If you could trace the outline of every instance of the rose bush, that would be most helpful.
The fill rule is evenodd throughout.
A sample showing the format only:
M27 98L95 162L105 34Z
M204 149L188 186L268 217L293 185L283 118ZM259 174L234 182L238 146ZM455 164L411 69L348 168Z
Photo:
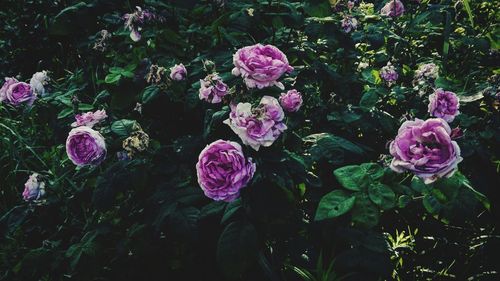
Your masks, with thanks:
M77 1L4 0L0 14L0 203L0 280L347 280L459 280L498 279L498 203L500 119L497 6L493 1L387 0L360 1L332 0L137 1L99 0Z

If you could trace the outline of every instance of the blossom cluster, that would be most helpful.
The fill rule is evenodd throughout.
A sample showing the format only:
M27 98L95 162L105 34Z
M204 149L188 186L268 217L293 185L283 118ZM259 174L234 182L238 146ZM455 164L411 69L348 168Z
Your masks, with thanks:
M257 151L262 147L270 147L286 129L284 109L289 112L297 112L303 103L301 94L297 90L293 89L281 94L279 99L266 95L261 98L259 103L255 106L249 102L230 102L231 111L228 119L222 121L240 138L241 142ZM256 167L251 158L245 157L241 146L235 142L218 140L208 145L200 154L199 160L196 165L198 181L206 196L216 200L232 201L238 197L241 189L249 183L255 173ZM289 65L286 55L274 46L257 44L239 49L233 56L234 67L232 71L233 75L242 77L245 84L248 88L255 88L262 89L266 87L276 86L283 90L285 85L277 80L285 73L291 72L294 68ZM229 87L215 71L200 81L199 98L211 103L219 103L223 101L223 97L229 95ZM213 66L205 68L213 71Z

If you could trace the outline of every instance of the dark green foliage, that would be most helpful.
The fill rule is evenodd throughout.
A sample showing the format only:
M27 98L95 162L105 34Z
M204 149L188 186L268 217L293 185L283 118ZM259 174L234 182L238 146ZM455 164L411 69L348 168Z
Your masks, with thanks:
M348 12L347 1L323 0L146 1L96 0L81 1L5 0L0 5L0 77L15 77L27 82L35 71L49 70L52 79L46 89L49 94L38 99L32 108L0 105L0 281L21 280L122 280L498 280L500 178L499 51L498 4L494 1L403 1L407 12L398 19L381 18L378 11L387 1L364 1L374 6L356 4L351 13L358 21L358 28L347 34L339 23ZM257 164L256 175L234 202L216 202L205 197L197 181L195 166L201 149L216 139L241 141L223 121L230 115L229 98L217 105L198 100L199 80L215 70L229 86L235 102L255 102L265 95L278 97L282 91L276 87L248 90L239 77L232 76L232 57L237 48L258 43L275 45L286 54L295 71L280 78L287 90L294 88L303 94L304 104L298 112L286 113L287 129L272 146L255 151L243 145L244 153ZM465 135L457 140L463 160L454 176L427 185L408 173L399 174L390 170L387 143L394 138L401 123L407 119L428 119L427 104L431 88L421 95L412 83L417 66L431 61L441 68L434 85L456 93L460 99L460 114L450 127L460 127ZM100 166L76 168L66 156L65 141L76 113L106 109L109 118L98 127L107 140L108 156ZM135 6L150 9L165 19L144 26L140 42L133 42L123 24L123 14L133 12ZM145 80L152 64L168 69L179 62L187 66L187 80L154 84ZM44 201L27 203L22 200L23 185L32 171L40 174L47 186ZM140 129L150 136L149 148L128 159L123 154L122 141ZM380 76L380 70L390 60L400 74L397 82L389 87ZM389 244L387 237L406 230L415 241L407 246ZM111 35L103 50L94 48L105 28Z

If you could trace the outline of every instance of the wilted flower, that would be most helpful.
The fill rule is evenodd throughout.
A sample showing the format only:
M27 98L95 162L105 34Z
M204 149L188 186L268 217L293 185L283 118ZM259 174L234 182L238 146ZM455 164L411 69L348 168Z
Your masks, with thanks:
M234 54L233 59L234 67L231 73L236 76L242 76L247 87L252 88L256 87L260 89L275 85L281 89L285 89L282 83L277 81L284 73L293 71L293 67L289 65L286 55L282 53L279 49L272 45L267 45L257 44L250 46L244 47L240 49Z
M71 124L72 127L86 126L90 128L92 128L94 125L99 123L108 117L105 110L98 110L94 112L88 112L81 114L79 114L75 115L75 117L76 121Z
M381 68L380 73L381 78L385 80L388 84L388 85L392 85L398 78L399 77L397 72L394 66L389 62L388 61L387 65Z
M170 69L170 78L175 81L180 81L185 79L187 75L187 71L184 65L181 63L182 64L177 64L171 68Z
M17 106L23 103L25 103L30 106L32 105L37 96L30 85L24 82L20 82L14 78L7 78L6 76L4 85L0 89L0 102L6 102L12 105Z
M140 114L142 114L142 104L140 103L136 103L135 108L134 106L134 111L136 111Z
M46 86L50 80L50 79L46 70L40 72L36 72L32 77L30 81L30 85L36 95L44 96L45 94L45 87L43 86Z
M145 79L147 83L153 84L160 85L165 83L168 84L166 74L166 68L154 64L150 66L149 71L146 75Z
M414 89L418 91L419 95L422 96L427 92L433 89L435 80L439 77L439 67L433 63L426 63L428 64L423 64L419 66L419 68L415 71L414 78L412 82Z
M437 89L434 93L429 96L429 100L428 111L432 116L436 117L441 118L448 122L452 122L459 113L459 102L458 98L455 93L449 91L445 91L442 89Z
M281 95L279 99L281 105L285 111L291 112L295 112L299 110L303 102L302 96L300 92L299 93L296 89L292 89L292 90L287 91L287 93L281 93Z
M39 179L39 174L35 173L33 173L29 178L25 184L25 186L24 190L22 194L24 200L28 202L31 201L36 201L41 199L45 194L45 183Z
M143 10L140 6L136 6L136 10L134 13L126 14L122 17L125 21L124 25L131 31L130 36L131 39L136 42L140 40L141 36L140 32L144 24L155 19L162 21L162 19L154 14L154 13L146 9Z
M204 193L208 197L214 200L220 200L229 202L234 200L239 197L240 190L247 185L255 173L256 167L251 158L246 158L243 153L241 146L235 142L218 140L206 146L200 154L196 166L198 182Z
M107 153L105 141L102 135L98 132L89 127L81 126L71 130L66 141L66 151L69 158L76 166L95 165L99 165L106 157L106 153Z
M108 41L111 37L111 33L106 30L101 30L99 33L98 38L97 36L94 44L93 49L98 51L103 52L106 50Z
M394 157L389 168L397 172L409 171L423 179L426 184L431 183L441 177L450 177L457 168L458 163L462 161L460 154L460 149L457 143L450 138L451 130L447 122L439 118L424 120L417 119L414 121L407 121L402 124L394 141L390 142L390 154Z
M358 71L361 71L367 68L368 66L369 68L369 63L365 62L359 62L357 68Z
M220 103L223 97L228 94L228 86L223 82L221 77L216 74L209 74L202 80L200 80L199 98L208 102L213 103Z
M150 139L148 134L141 130L137 130L139 131L132 132L129 137L124 140L122 144L122 148L128 153L128 157L131 158L137 153L141 152L145 150L149 147L149 143Z
M419 67L415 72L414 79L418 81L419 80L424 79L433 81L438 78L439 72L439 67L433 63L426 63L428 64L423 64L419 66Z
M390 1L386 3L386 5L382 8L380 12L382 16L397 17L402 16L405 10L403 3L399 0L390 0Z
M341 21L341 26L344 31L344 32L348 33L357 28L358 21L354 17L346 15Z
M229 118L224 121L240 138L244 144L251 146L254 150L258 151L261 146L267 147L272 145L273 143L287 127L284 123L284 114L283 110L279 104L278 100L273 97L267 96L263 96L257 108L252 108L251 103L240 103L237 105L232 104Z

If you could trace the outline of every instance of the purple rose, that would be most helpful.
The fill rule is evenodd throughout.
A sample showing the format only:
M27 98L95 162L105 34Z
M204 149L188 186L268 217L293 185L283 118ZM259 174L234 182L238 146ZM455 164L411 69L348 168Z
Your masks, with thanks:
M381 68L380 73L381 78L385 80L389 85L392 85L398 78L399 77L397 72L394 66L389 62L388 61L387 65Z
M200 154L196 166L198 182L204 193L208 197L217 201L222 200L228 202L235 200L239 196L241 188L245 187L252 178L257 166L253 163L251 158L245 158L240 145L235 142L218 140L206 146Z
M76 166L94 165L98 165L105 159L107 151L105 141L102 135L98 132L86 126L81 126L71 130L66 141L66 151L69 158Z
M31 106L36 98L36 95L30 85L24 82L20 82L14 78L9 78L5 77L5 82L0 90L0 102L4 101L12 105L17 106L23 103L25 103Z
M458 98L455 93L449 91L445 91L442 89L437 89L434 93L429 96L429 100L428 111L432 116L436 117L441 118L448 122L452 122L459 113L458 108L459 110L459 102Z
M236 76L242 76L247 87L252 88L256 87L260 89L274 85L282 89L284 89L283 83L276 81L286 72L290 72L294 69L289 64L286 55L273 45L267 45L257 44L250 46L244 47L240 49L234 54L233 59L234 67L231 73Z
M348 33L357 28L358 21L354 17L350 16L345 16L341 21L341 26L345 33Z
M443 119L433 118L425 121L418 119L414 121L407 121L402 124L394 141L390 142L390 154L394 157L390 165L391 169L397 172L409 171L423 179L426 184L431 183L441 177L450 177L457 168L458 163L462 161L460 154L460 149L457 143L451 139L450 135L452 131L449 126Z
M184 80L187 76L187 71L184 65L181 63L182 64L177 64L174 66L170 68L170 77L172 80L179 81Z
M390 0L381 10L380 12L382 16L397 17L402 16L405 10L403 3L399 0Z
M231 105L231 112L229 118L224 121L240 138L245 145L251 146L254 150L258 151L261 146L267 147L271 146L274 142L287 128L287 127L283 121L284 117L284 113L279 103L274 97L264 96L261 100L259 106L253 109L251 103L239 103L237 106Z
M31 201L36 201L43 197L45 194L45 184L43 181L39 181L39 174L35 173L33 173L29 178L25 184L25 186L24 190L22 194L24 200L28 202Z
M228 87L217 74L210 74L202 80L200 80L199 98L208 102L213 103L220 103L223 97L228 94Z
M86 126L90 128L91 128L96 124L107 118L107 115L105 110L98 110L94 112L88 112L81 114L77 114L75 117L76 121L70 125L73 127Z
M295 112L299 110L303 102L302 95L297 90L293 89L291 90L290 90L286 93L282 93L279 99L280 103L284 110L288 111L289 112Z

